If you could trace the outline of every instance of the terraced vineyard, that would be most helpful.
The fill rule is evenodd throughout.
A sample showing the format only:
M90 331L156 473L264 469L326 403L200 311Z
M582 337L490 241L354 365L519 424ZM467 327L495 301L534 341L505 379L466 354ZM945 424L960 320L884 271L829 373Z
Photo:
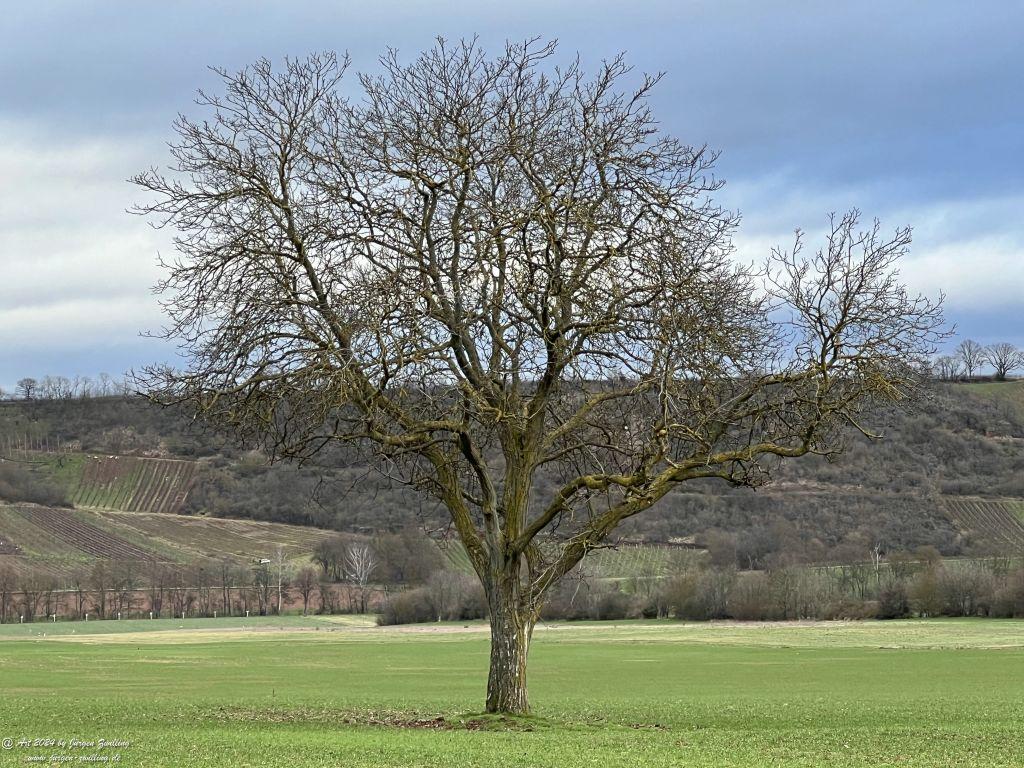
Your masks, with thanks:
M0 566L12 566L16 571L33 570L60 576L100 559L189 563L203 560L218 561L225 559L248 565L255 557L272 557L278 546L295 565L308 564L317 543L336 534L331 531L283 524L139 512L57 509L32 505L0 505Z
M655 578L669 575L674 561L678 558L691 558L695 555L691 550L665 545L645 544L647 545L632 544L610 549L599 549L588 554L583 562L584 572L596 578L610 579Z
M70 510L33 506L16 507L19 514L35 526L45 531L76 549L99 558L133 560L149 560L154 558L153 552L145 550L118 536L83 520Z
M268 556L280 546L288 559L306 560L320 541L335 536L335 532L314 528L258 521L114 511L96 511L94 515L97 524L151 542L153 546L188 555L193 559L199 557L234 557L248 561L256 556Z
M137 512L177 513L181 510L197 475L197 463L193 461L122 456L81 455L72 459L59 469L58 476L63 478L72 502L77 506L98 509L114 509Z
M1011 551L1024 551L1024 500L1016 499L993 499L944 497L942 501L943 506L949 516L959 528L972 534L998 550Z

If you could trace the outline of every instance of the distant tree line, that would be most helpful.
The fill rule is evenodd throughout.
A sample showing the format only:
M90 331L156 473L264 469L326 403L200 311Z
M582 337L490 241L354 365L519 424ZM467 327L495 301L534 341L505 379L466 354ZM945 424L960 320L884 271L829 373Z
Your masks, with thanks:
M341 536L322 542L308 564L297 568L279 554L248 565L229 560L176 564L99 560L62 578L36 571L18 571L0 564L0 623L34 622L57 616L61 620L173 617L249 616L289 614L377 613L380 625L483 619L487 610L482 588L468 573L457 568L420 531L408 530L367 540ZM740 571L715 553L680 549L664 563L653 562L630 578L600 578L592 572L586 559L561 586L544 612L544 620L610 620L632 618L672 618L691 621L712 620L884 619L945 616L1024 617L1024 564L1019 556L945 560L931 547L885 555L876 547L858 562L818 567L780 562L764 570Z
M72 377L57 375L46 375L41 378L25 377L18 380L12 393L7 393L0 389L0 400L11 397L27 401L40 400L66 400L125 395L129 391L125 382L106 373L101 373L94 377L77 375Z
M306 564L292 562L282 547L248 565L229 558L188 563L100 559L59 576L47 571L0 562L0 622L30 622L57 615L60 620L104 619L184 616L275 615L286 611L308 613L367 613L381 610L391 594L451 578L454 568L438 547L419 530L408 529L371 538L342 535L323 540ZM0 556L19 553L0 539Z
M544 614L548 620L647 618L672 618L695 621L721 619L749 620L850 619L885 619L945 616L1024 617L1024 570L1019 559L944 560L926 550L916 554L902 554L885 561L867 561L851 565L820 567L785 566L765 571L739 572L732 568L715 566L705 559L679 564L666 575L622 580L601 580L583 576L564 585Z
M1024 351L1007 342L1001 342L984 346L971 339L965 339L957 347L953 353L939 356L934 360L933 367L935 376L943 381L956 381L974 378L986 365L994 371L994 378L998 381L1005 381L1011 373L1024 368Z

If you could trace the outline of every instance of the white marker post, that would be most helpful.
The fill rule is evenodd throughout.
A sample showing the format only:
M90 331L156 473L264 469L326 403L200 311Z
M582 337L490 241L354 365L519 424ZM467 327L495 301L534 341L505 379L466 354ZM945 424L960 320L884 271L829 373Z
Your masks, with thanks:
M89 619L89 615L87 612L85 615L85 620L87 623Z
M120 622L121 618L121 612L118 612L117 617L117 618Z

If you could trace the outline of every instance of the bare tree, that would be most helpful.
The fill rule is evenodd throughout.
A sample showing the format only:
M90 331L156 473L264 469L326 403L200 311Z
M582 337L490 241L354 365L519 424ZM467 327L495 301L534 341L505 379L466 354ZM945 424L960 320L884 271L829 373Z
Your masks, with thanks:
M36 390L37 395L43 399L69 399L71 395L71 382L67 377L45 375L38 384Z
M309 599L318 586L319 582L318 572L313 568L308 566L299 570L295 579L295 586L303 601L303 616L308 615Z
M894 270L910 243L909 229L885 236L877 223L862 229L857 211L831 219L823 248L805 257L800 233L793 249L773 251L763 271L736 264L730 242L737 218L713 204L715 153L662 134L646 100L658 77L633 77L623 58L613 58L588 79L577 63L552 68L553 44L511 44L491 59L474 43L439 43L408 65L387 53L378 75L359 77L363 98L349 104L337 91L347 63L327 54L287 63L280 72L263 60L237 74L223 73L223 94L200 94L201 118L179 117L170 174L151 169L135 179L154 199L138 208L177 230L177 255L160 287L172 337L192 354L187 371L152 367L136 383L158 402L189 404L199 417L261 444L274 459L304 458L339 445L356 445L380 457L382 469L444 505L486 594L492 638L487 711L527 712L526 663L533 628L550 589L630 517L642 513L683 483L708 477L750 487L766 482L775 459L837 452L849 426L876 438L865 421L878 403L901 403L915 394L942 331L940 305L906 292ZM538 477L556 484L553 494L540 496Z
M84 616L90 580L89 573L82 568L77 568L70 574L68 583L75 600L75 618L81 619Z
M21 597L19 608L23 617L26 622L32 622L38 612L40 604L43 600L47 586L48 578L39 573L34 571L24 571L18 575L18 586Z
M961 361L958 356L948 355L944 355L936 358L934 365L934 369L939 379L943 381L954 381L959 377L961 369Z
M287 558L282 546L278 545L276 548L273 562L276 570L276 588L277 592L276 611L277 615L281 615L283 597L287 590L287 572L289 569Z
M56 578L52 576L48 576L43 579L42 602L44 610L44 617L54 616L60 612L62 601L62 593L59 588L60 586Z
M218 570L221 594L221 607L223 615L231 615L231 610L230 589L234 586L237 578L237 569L235 564L229 557L224 557L219 561Z
M1003 342L987 346L984 350L984 361L993 367L995 371L995 378L999 381L1005 381L1009 373L1024 366L1024 352L1011 344Z
M977 342L969 339L964 339L958 346L956 350L956 355L958 356L967 378L969 379L986 363L986 355L985 348Z
M372 576L377 567L377 559L370 546L364 543L354 542L347 547L344 564L346 580L351 584L350 595L354 595L357 599L352 606L354 612L363 613L367 611L369 599L369 584Z
M188 576L190 585L194 588L197 604L197 610L201 616L211 616L215 611L213 599L214 586L214 575L204 564L196 562L191 566Z
M169 586L170 576L169 567L157 561L150 561L148 565L147 581L148 581L147 594L150 612L159 617L164 607L165 596Z
M109 593L114 587L114 581L109 562L105 560L96 560L89 574L89 583L94 593L94 606L100 618L106 618Z
M27 377L19 380L16 384L16 392L22 399L31 400L34 398L38 388L38 381L33 378Z
M0 623L5 623L8 618L8 614L16 587L17 581L17 576L13 568L9 565L5 563L0 563Z
M319 541L314 549L313 558L322 568L325 578L338 581L342 579L348 543L345 537L339 535Z
M123 613L126 617L130 616L133 606L134 597L141 584L140 576L138 572L138 562L133 560L122 560L114 562L111 580L111 584L117 604L116 609L118 613Z
M325 580L321 580L317 591L320 604L320 613L335 614L337 607L337 596L332 584Z
M97 396L102 397L106 397L114 394L116 387L116 383L109 373L101 372L98 377Z
M269 559L263 559L253 567L251 583L253 592L257 600L259 613L261 615L269 615L269 611L273 581L273 577L269 567L270 563Z

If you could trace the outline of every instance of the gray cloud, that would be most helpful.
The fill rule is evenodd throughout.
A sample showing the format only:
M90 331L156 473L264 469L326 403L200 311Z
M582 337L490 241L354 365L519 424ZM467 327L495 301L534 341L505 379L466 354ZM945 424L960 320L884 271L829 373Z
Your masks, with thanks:
M996 2L967 5L954 1L827 4L805 0L781 4L724 1L635 3L459 2L446 3L188 2L158 5L125 2L18 4L6 9L0 24L0 169L0 387L25 374L114 372L171 354L171 350L137 335L161 322L150 288L157 278L156 251L168 249L168 236L123 213L136 194L123 179L146 166L164 162L171 121L177 111L188 111L195 88L215 83L207 64L238 68L260 55L274 59L321 49L350 50L357 69L374 69L376 56L389 44L411 55L439 36L480 35L486 45L539 34L559 38L565 57L578 49L590 64L624 49L639 70L668 72L653 101L666 131L724 150L718 168L728 182L719 199L745 216L738 242L741 258L760 259L772 245L789 242L794 226L818 232L827 212L856 206L891 227L905 223L915 228L915 250L902 271L915 290L947 292L951 318L983 342L1004 338L1024 343L1018 319L1024 306L1024 226L1018 213L1024 198L1020 159L1024 154L1024 55L1019 44L1024 5Z

